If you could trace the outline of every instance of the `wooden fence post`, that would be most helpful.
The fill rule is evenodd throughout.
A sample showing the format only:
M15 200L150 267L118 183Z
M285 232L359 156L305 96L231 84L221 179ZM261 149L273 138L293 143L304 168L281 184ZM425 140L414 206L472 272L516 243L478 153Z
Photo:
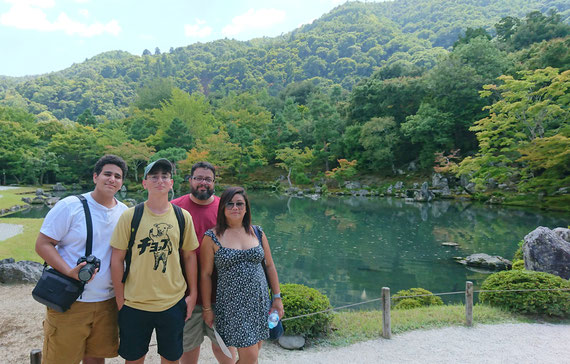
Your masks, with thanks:
M382 336L387 339L391 339L391 329L390 306L390 287L382 287L382 299L383 321L383 327Z
M473 283L470 281L466 281L465 303L465 307L466 323L467 326L472 326L473 322Z
M32 349L30 353L30 364L41 364L42 358L42 351L39 349Z

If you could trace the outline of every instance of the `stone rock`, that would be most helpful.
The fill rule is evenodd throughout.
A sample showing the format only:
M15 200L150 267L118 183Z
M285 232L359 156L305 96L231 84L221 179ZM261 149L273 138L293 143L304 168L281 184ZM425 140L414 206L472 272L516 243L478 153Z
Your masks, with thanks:
M44 196L45 194L43 190L44 189L39 188L35 190L37 191L35 192L36 196Z
M60 199L60 197L50 197L46 200L45 201L46 205L50 206L51 207L55 205Z
M361 184L359 182L355 181L346 181L344 184L345 188L351 190L355 189L359 189L361 188Z
M297 187L290 187L285 190L286 194L292 195L296 194L301 190Z
M53 186L53 191L59 192L66 191L66 188L62 185L63 184L59 182L57 183Z
M476 193L475 192L475 183L470 182L465 186L464 187L465 191L466 191L470 194Z
M297 335L293 336L289 336L283 335L278 340L279 345L285 349L294 350L302 349L304 347L305 343L305 338L302 336Z
M419 187L419 183L415 182L414 184L413 182L412 188L415 189L419 189L420 185Z
M370 192L364 189L359 189L361 190L353 191L352 190L352 194L355 196L368 196Z
M434 199L434 195L428 188L428 183L424 182L422 185L421 189L419 191L415 191L414 196L414 200L420 202L428 202Z
M401 190L403 188L404 184L402 181L398 181L394 186L394 189L397 190Z
M483 253L477 253L469 256L465 258L455 258L458 263L469 266L489 269L496 270L504 270L511 269L512 265L512 262L506 259L499 256L491 256L487 254Z
M386 194L391 195L393 194L393 186L391 185L387 188L386 193Z
M458 247L459 245L458 243L454 242L444 242L440 244L443 246Z
M24 203L31 204L32 198L28 197L22 197L22 199L21 199Z
M45 204L47 197L45 196L38 195L32 199L30 203L33 204Z
M561 277L565 279L570 279L570 243L563 238L557 233L545 227L539 227L524 237L524 243L522 248L525 265L525 269L550 273Z
M434 173L432 176L432 187L435 189L441 190L445 188L449 188L448 182L447 178L443 177L442 176L442 175L438 173Z
M568 242L570 242L570 229L566 228L564 228L558 227L560 228L556 228L553 230L555 234L556 234L563 239Z
M410 162L407 168L407 170L413 172L418 170L416 169L418 169L416 164L413 160L412 162Z
M493 178L489 178L488 180L487 178L486 185L487 189L496 189L498 185L497 184L496 180Z
M16 262L11 258L0 261L0 283L7 284L30 283L35 283L40 279L43 269L43 265L39 263L30 261L20 261Z

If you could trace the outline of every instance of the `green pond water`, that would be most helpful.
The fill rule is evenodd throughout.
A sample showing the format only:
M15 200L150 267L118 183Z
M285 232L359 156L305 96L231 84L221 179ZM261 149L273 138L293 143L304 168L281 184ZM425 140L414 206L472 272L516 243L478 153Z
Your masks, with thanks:
M255 192L250 192L253 223L261 225L268 236L281 283L301 283L317 289L328 295L334 307L380 298L382 287L390 287L392 295L402 289L421 287L436 293L463 291L467 280L472 281L477 289L489 273L469 269L455 262L452 257L481 253L500 256L511 259L523 237L539 225L551 228L568 226L570 220L568 214L526 209L484 205L470 202L440 201L429 203L408 203L401 199L387 198L326 197L315 200ZM16 215L22 217L43 217L48 209L32 209ZM445 302L463 302L464 294L441 296ZM380 307L378 302L355 307L355 309L371 309ZM441 246L442 242L456 242L460 247Z

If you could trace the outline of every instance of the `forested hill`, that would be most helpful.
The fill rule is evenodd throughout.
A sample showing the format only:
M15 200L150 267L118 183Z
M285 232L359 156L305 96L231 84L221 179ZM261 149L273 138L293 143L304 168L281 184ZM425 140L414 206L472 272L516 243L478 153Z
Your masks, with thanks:
M570 12L567 0L399 0L391 2L373 3L349 2L334 9L309 25L305 25L279 37L254 39L246 42L225 39L203 44L198 43L166 52L145 50L140 57L121 51L106 52L61 71L35 77L15 78L0 77L0 89L1 105L24 108L35 115L42 114L44 118L68 119L74 121L87 110L100 120L125 118L128 114L128 106L135 98L136 90L155 78L170 78L176 87L188 93L199 92L214 98L225 97L229 92L267 89L271 95L277 95L289 85L310 79L317 86L339 85L350 91L357 83L380 69L384 70L383 78L398 77L403 67L408 74L419 74L433 67L467 28L482 28L493 34L495 24L504 16L523 18L532 11L539 11L545 14L551 9L556 9L563 22L567 22Z

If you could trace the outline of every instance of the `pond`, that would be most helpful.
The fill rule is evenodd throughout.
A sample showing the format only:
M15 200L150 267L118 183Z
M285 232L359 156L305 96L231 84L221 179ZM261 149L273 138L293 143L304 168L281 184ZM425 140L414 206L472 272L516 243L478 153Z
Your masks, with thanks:
M390 287L392 295L402 289L421 287L436 293L461 291L465 289L465 281L472 280L477 290L489 273L469 269L455 262L452 257L481 253L501 256L510 260L523 237L539 225L551 228L569 226L568 214L447 200L428 203L408 203L401 199L384 198L327 197L316 200L282 196L252 191L251 195L253 223L261 225L267 234L282 283L301 283L317 289L328 295L334 307L364 301L380 297L382 287ZM33 209L18 213L19 217L43 217L48 209ZM462 302L464 294L442 296L445 302ZM379 302L356 307L360 309L379 308ZM442 242L456 242L460 247L441 246Z

